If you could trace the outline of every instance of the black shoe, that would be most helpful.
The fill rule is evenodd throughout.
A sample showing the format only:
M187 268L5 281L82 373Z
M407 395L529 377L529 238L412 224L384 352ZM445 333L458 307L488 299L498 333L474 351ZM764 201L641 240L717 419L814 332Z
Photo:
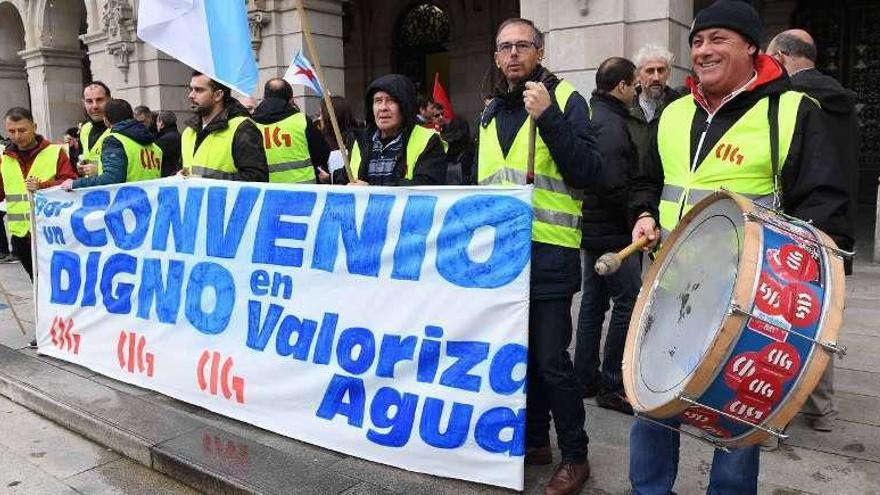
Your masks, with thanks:
M31 340L28 346L30 348L34 348L34 349L38 348L36 339L32 339L34 340Z
M596 400L598 406L607 409L615 410L628 415L633 415L633 410L622 392L615 392L603 390L597 395Z

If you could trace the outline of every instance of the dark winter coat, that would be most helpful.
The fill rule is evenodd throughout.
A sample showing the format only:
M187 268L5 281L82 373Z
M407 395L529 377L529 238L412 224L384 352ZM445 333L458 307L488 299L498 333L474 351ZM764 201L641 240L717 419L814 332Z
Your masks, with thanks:
M856 202L858 194L860 135L860 129L855 107L856 101L856 93L843 87L833 78L813 69L798 71L790 77L792 86L795 90L804 92L818 101L827 118L830 144L836 147L838 155L836 161L840 172L846 176L850 187L851 201L846 220L851 233L855 231ZM852 260L847 260L845 264L847 274L852 274ZM840 247L846 250L853 250L853 244L844 242Z
M263 145L262 135L252 121L247 120L237 128L233 137L232 154L233 161L237 171L233 180L248 182L269 182L268 166ZM201 126L201 118L197 115L187 121L186 125L196 132L195 150L196 151L206 136L213 132L228 128L230 119L236 117L251 117L246 108L236 100L231 99L226 102L225 109L203 128Z
M560 80L540 64L526 80L540 82L546 86L551 96L551 105L536 121L536 129L548 148L565 183L573 188L582 189L595 183L600 178L601 158L594 132L590 124L589 110L585 99L578 92L572 93L563 112L553 94ZM533 241L531 264L531 297L538 300L565 298L580 290L581 274L580 254L578 250ZM485 128L495 118L499 142L505 155L509 152L516 135L525 123L528 115L525 109L523 97L525 81L512 88L502 85L497 88L493 99L484 110L480 125ZM478 177L479 164L477 159L472 176Z
M794 132L786 162L781 165L782 206L785 212L800 219L809 220L843 245L851 245L853 233L847 221L850 203L848 179L836 163L837 149L830 141L829 125L823 112L813 100L804 97L798 108ZM690 129L691 155L695 154L702 132L706 130L703 146L697 159L700 164L707 154L714 149L721 138L751 107L768 95L779 94L792 89L789 79L778 63L768 56L760 55L756 62L757 77L750 87L719 108L707 129L708 113L695 81L688 79L697 110ZM648 153L639 172L635 174L630 194L630 212L633 218L646 210L656 217L664 179L662 164L654 131Z
M101 155L101 161L102 173L96 176L84 177L74 180L73 188L82 188L103 185L122 183L127 181L128 160L125 150L121 142L114 135L109 135L103 140ZM156 136L141 123L133 119L126 119L112 126L111 131L127 137L142 145L148 145L156 142Z
M255 122L265 125L277 123L301 111L283 99L275 98L266 98L255 110L252 117ZM319 168L326 170L330 150L323 136L311 119L306 118L306 140L311 161L317 177Z
M664 95L652 119L648 121L645 115L644 111L641 107L637 97L629 108L628 119L628 124L631 137L638 150L640 159L646 155L649 146L653 126L655 126L664 108L681 96L679 92L668 86L664 88Z
M393 183L398 186L415 185L442 185L446 183L447 161L442 141L438 133L430 139L424 151L413 165L406 163L407 146L412 130L418 123L416 117L418 110L416 90L411 81L405 76L397 74L390 74L381 77L372 82L367 89L365 97L364 110L366 126L359 134L356 140L361 154L361 164L358 171L358 179L367 181L370 152L372 148L372 137L377 131L373 110L373 97L376 92L384 91L397 101L404 119L402 130L404 136L402 149L399 154L393 174ZM334 174L334 182L342 184L349 182L343 168ZM409 167L414 167L411 181L405 178Z
M173 126L165 126L158 134L156 144L163 152L161 164L161 177L167 177L175 174L182 168L181 155L181 136L176 124Z
M638 152L630 133L628 125L628 108L623 102L609 94L594 92L590 102L592 113L592 123L599 149L603 158L601 180L584 189L583 211L583 228L582 247L600 255L607 251L618 250L630 243L632 227L628 213L628 192L629 174L637 166Z

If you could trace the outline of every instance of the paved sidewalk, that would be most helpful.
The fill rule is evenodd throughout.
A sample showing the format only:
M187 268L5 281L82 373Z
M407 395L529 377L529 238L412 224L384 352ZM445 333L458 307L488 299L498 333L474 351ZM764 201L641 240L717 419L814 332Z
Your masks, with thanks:
M167 494L196 494L193 490L108 449L92 442L24 408L5 398L0 397L0 476L0 494L51 494L64 495L80 493L92 495L103 495L133 493L162 495Z
M0 393L43 415L142 464L204 491L252 491L268 493L424 493L428 494L509 493L492 487L412 473L333 452L280 436L149 391L99 376L87 369L39 355L25 347L33 334L33 311L30 282L19 265L0 265L0 279L29 335L21 333L6 300L0 297ZM880 494L880 267L857 263L856 274L847 280L847 309L842 341L850 349L845 359L835 361L840 415L833 433L815 433L798 417L787 431L792 437L777 451L763 454L759 492L776 495L813 494ZM593 474L583 494L627 494L628 434L631 417L598 408L592 400L587 400L587 416ZM704 493L713 450L685 436L682 441L682 458L676 490L681 494ZM539 493L552 473L550 467L526 469L526 493Z

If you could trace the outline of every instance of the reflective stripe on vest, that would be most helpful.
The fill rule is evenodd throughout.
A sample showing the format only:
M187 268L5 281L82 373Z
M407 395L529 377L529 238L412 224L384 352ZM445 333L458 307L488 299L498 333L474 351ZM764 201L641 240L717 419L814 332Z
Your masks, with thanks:
M125 182L134 182L146 180L157 179L161 177L161 166L162 150L154 143L147 145L141 144L128 137L116 132L111 132L110 135L117 139L122 145L126 155L127 163L126 177Z
M299 112L278 122L271 124L256 124L263 135L265 151L268 165L270 182L277 183L317 183L316 174L310 158L307 142L306 133L307 121L304 113Z
M404 178L408 180L412 180L415 166L419 158L426 149L431 138L435 135L439 135L435 130L429 129L416 125L412 130L406 143L406 154L405 173ZM350 165L355 178L359 177L359 171L361 163L361 154L358 141L355 141L350 158Z
M4 155L0 160L0 175L2 175L3 186L6 193L7 211L7 226L11 235L18 237L25 237L30 231L29 213L30 209L25 182L20 163L10 156ZM58 159L62 149L60 145L51 144L38 153L33 162L28 173L28 177L35 177L38 181L43 182L50 180L55 177Z
M184 167L189 169L192 174L207 178L229 180L234 180L237 171L232 154L233 141L235 132L241 124L249 119L245 117L234 117L228 121L228 127L210 133L202 141L199 147L195 150L196 132L190 127L186 128L181 137L182 163Z
M725 132L695 170L691 171L692 162L690 132L697 110L693 96L689 95L670 104L661 115L657 135L657 141L663 169L664 183L660 204L660 223L665 233L671 231L686 212L697 202L723 187L760 202L767 202L773 197L774 189L769 136L770 126L768 117L769 97L762 98ZM795 129L797 113L803 94L790 90L779 97L779 174L786 161Z
M534 216L532 240L572 248L579 248L581 240L582 216L581 210L583 194L581 190L569 187L564 181L538 129L536 136L533 207ZM528 135L528 118L519 130L505 158L498 137L496 121L492 119L486 127L480 127L478 167L478 184L484 185L527 184ZM559 108L564 110L569 99L575 91L574 85L562 80L556 87L554 93Z

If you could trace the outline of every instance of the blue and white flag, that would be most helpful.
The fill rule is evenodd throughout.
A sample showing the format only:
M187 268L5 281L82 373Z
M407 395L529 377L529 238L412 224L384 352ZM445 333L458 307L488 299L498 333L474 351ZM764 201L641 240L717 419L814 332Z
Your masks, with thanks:
M310 62L301 52L297 51L283 78L292 85L304 85L312 89L319 97L323 97L323 90L314 68Z
M137 34L144 41L182 62L243 94L250 95L254 93L258 80L258 70L252 49L245 2L239 1L177 0L142 0L139 5Z

